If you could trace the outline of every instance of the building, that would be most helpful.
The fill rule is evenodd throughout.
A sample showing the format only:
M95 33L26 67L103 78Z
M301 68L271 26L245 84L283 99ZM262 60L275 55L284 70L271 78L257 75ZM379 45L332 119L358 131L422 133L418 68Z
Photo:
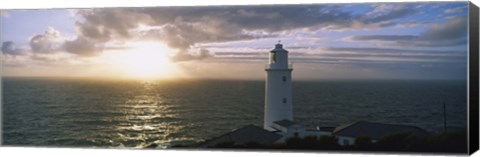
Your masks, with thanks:
M332 134L336 136L340 145L351 145L355 144L355 140L359 137L363 137L362 136L371 138L372 142L376 142L386 135L390 135L396 133L411 133L415 136L421 138L426 137L430 134L428 132L418 127L414 126L402 125L388 124L368 122L362 121L351 123L346 125L340 126L335 129Z
M288 51L284 49L281 43L276 44L274 49L270 51L269 63L266 66L266 84L265 97L264 120L264 129L271 131L276 131L273 127L275 121L288 120L293 122L292 99L291 75L292 69L292 65L288 63Z
M319 129L308 129L301 125L293 121L292 84L292 77L291 73L293 69L291 64L288 63L288 51L284 49L282 44L278 43L273 50L271 50L268 64L266 66L266 80L265 101L264 124L264 129L275 132L283 136L277 143L283 142L287 139L291 137L319 136L326 135L330 135L330 132L323 131Z
M326 136L331 135L331 131L322 130L321 128L312 129L308 128L306 128L303 126L292 121L284 119L284 120L279 121L275 121L272 126L276 131L274 131L278 134L282 135L282 138L277 141L276 142L276 143L280 143L285 142L285 140L292 137L296 137L303 138L309 136L318 136L316 137L322 136Z
M214 138L206 141L201 144L200 143L200 147L206 148L209 147L216 147L219 145L224 144L237 145L235 146L241 145L245 145L249 143L250 142L255 142L261 144L272 144L276 142L280 139L282 138L282 136L276 133L265 130L262 128L252 125L247 125L247 126L237 129L233 131Z

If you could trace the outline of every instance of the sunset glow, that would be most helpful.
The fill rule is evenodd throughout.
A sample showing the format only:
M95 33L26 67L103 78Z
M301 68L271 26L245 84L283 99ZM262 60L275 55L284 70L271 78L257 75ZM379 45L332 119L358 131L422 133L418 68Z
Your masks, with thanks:
M117 71L121 78L122 77L140 79L160 79L173 78L178 77L179 70L169 59L167 55L173 53L173 50L166 48L162 43L156 42L142 42L140 43L136 43L133 48L124 50L112 51L104 54L103 56L106 61L113 70Z
M199 5L187 3L181 5L153 6L140 3L125 6L114 3L112 7L87 7L72 3L71 7L58 6L45 8L38 6L4 9L0 5L0 35L1 115L0 144L13 147L124 149L152 150L159 149L224 150L320 151L334 151L397 153L423 153L463 155L471 151L471 116L477 103L472 94L477 93L478 67L477 52L478 7L469 1L435 2L369 2L327 3L320 1L311 4L275 2L252 4L225 4Z
M264 71L260 70L267 63L268 53L279 40L289 52L289 61L295 64L295 71L292 75L298 79L312 80L333 79L419 79L462 80L466 78L468 2L440 3L354 3L347 5L329 4L279 6L270 5L260 6L208 6L192 9L188 7L116 8L21 10L1 10L1 44L2 72L3 76L22 77L95 77L149 79L176 79L180 77L186 77L194 79L245 79L264 80ZM39 21L32 25L31 18Z

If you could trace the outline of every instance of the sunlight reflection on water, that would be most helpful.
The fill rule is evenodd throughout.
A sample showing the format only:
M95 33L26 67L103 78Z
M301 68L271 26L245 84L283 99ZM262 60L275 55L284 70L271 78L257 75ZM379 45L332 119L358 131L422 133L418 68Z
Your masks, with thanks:
M50 80L26 79L3 79L3 121L2 125L3 145L38 146L85 147L144 147L154 144L161 148L179 144L187 144L209 139L249 124L262 126L263 119L264 81L223 81L215 80L158 82L69 80L55 79ZM419 126L430 131L442 130L443 120L441 103L447 104L449 126L458 127L466 127L466 99L465 84L461 82L294 82L293 94L295 121L307 126L335 126L359 120Z
M124 105L120 108L121 112L125 114L124 120L128 122L127 126L117 126L116 130L121 133L118 133L120 141L139 141L135 143L135 147L144 147L154 143L163 148L169 146L168 144L172 139L169 138L172 134L177 133L183 128L175 122L180 120L180 116L171 110L172 106L165 102L155 89L156 84L153 82L144 82L143 87L138 94L131 99L127 100Z

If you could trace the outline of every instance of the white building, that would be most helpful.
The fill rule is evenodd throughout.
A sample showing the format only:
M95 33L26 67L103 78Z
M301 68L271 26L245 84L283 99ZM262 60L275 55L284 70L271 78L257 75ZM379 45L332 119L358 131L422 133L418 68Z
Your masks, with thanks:
M275 142L277 143L281 143L285 142L285 140L292 137L296 137L303 138L309 136L318 136L316 137L332 135L330 131L328 131L320 130L320 128L314 129L308 129L303 126L292 121L286 120L282 120L280 121L275 121L272 126L276 131L277 129L276 133L282 135L282 138L281 138Z
M291 84L292 79L291 74L292 70L292 65L288 63L288 51L284 49L282 44L278 43L273 50L270 51L269 63L266 66L266 86L265 101L264 124L264 129L266 130L273 131L283 136L278 142L283 142L287 139L296 136L302 138L306 136L319 136L330 135L331 132L322 131L319 129L307 129L293 121L292 85Z
M275 121L286 120L293 121L292 100L291 73L293 69L292 68L291 64L288 63L288 51L283 48L281 43L276 44L274 49L270 51L269 63L266 66L266 80L265 101L264 124L264 129L271 131L276 131L272 126Z

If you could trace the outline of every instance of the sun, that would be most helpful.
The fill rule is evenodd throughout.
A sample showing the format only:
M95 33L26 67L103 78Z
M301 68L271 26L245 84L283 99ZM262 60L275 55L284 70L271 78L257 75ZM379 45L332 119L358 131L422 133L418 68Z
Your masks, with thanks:
M107 57L112 68L116 70L122 77L142 79L158 79L173 78L178 76L178 69L169 59L168 55L173 51L161 43L157 42L141 42L132 44L131 49L108 53L106 56Z

